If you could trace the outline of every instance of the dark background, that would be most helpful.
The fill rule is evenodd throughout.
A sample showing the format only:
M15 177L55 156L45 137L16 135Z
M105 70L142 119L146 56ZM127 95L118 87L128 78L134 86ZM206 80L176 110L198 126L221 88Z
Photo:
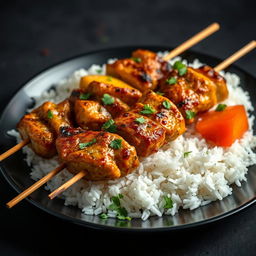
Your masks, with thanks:
M139 44L176 46L213 22L219 22L222 30L192 48L198 51L222 58L226 57L250 41L256 38L256 18L254 1L207 1L203 0L191 1L111 1L107 0L103 1L76 1L7 1L0 3L0 69L1 85L0 96L0 110L1 112L15 91L26 81L35 74L55 63L67 58L85 52L110 47ZM8 210L4 207L5 203L16 195L4 179L0 176L0 255L49 255L51 251L56 255L68 253L75 255L80 249L82 254L115 254L124 255L128 253L137 255L256 255L256 206L254 205L235 215L207 226L181 232L171 232L143 234L133 234L113 233L88 229L66 223L37 209L25 201L21 203L12 210ZM254 74L256 70L256 50L238 61L237 65Z

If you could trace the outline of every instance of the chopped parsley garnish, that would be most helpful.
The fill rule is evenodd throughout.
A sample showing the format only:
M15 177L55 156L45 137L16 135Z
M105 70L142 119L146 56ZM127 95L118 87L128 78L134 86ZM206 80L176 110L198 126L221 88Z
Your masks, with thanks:
M100 68L95 71L99 74L103 73L102 72L102 69Z
M115 121L112 119L109 120L103 124L102 129L109 132L114 133L116 132L117 126L115 125Z
M135 121L136 122L140 124L141 124L145 123L146 119L145 121L144 117L138 117L140 118L136 118Z
M96 138L92 139L91 141L84 143L79 143L79 147L81 150L94 144L97 142Z
M157 91L156 94L161 95L159 96L163 96L165 94L162 92Z
M47 117L50 119L54 118L53 117L53 114L51 110L50 109L47 113Z
M110 76L108 76L107 79L107 81L111 82L112 81L112 77Z
M80 93L79 99L84 100L88 100L90 98L91 94L92 93L82 93L81 95Z
M165 203L163 207L165 209L171 209L173 206L173 202L171 198L166 195L164 195L163 198Z
M188 157L191 152L192 154L192 151L187 151L189 152L184 152L183 156L184 158Z
M170 78L166 80L166 84L167 83L170 85L172 85L176 83L177 81L178 80L174 77L170 77Z
M170 109L171 107L171 103L169 101L165 100L162 104L166 109Z
M215 111L222 111L228 106L225 104L218 104L217 109L216 107Z
M102 219L107 219L108 217L108 215L104 213L102 213L99 217Z
M122 139L117 139L113 140L110 144L110 147L113 149L120 149L121 147Z
M137 63L140 63L142 61L141 58L134 57L130 58Z
M155 113L155 111L149 104L145 104L147 105L144 105L143 110L140 111L141 114L143 114L147 115Z
M188 119L189 120L194 118L196 114L195 112L188 110L186 110L185 114L186 112L186 119Z
M117 218L120 220L132 220L130 219L132 218L128 217L128 213L126 209L123 207L121 207L120 199L124 197L122 196L124 195L120 194L117 196L113 196L111 199L112 203L113 204L109 205L108 209L109 209L116 212L117 214Z
M185 74L186 74L187 70L187 66L180 61L176 61L173 66L173 70L174 69L178 70L179 75L182 76Z
M108 94L104 94L102 98L102 103L103 101L104 105L109 105L113 104L115 100L114 99L113 97Z

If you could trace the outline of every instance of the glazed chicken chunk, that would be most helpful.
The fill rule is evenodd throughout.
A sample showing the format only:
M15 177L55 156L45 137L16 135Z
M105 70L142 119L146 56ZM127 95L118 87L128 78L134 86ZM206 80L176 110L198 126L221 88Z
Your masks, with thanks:
M72 125L71 118L71 109L70 105L69 100L65 100L57 104L48 101L44 103L38 108L34 110L38 115L41 118L47 122L56 134L59 134L59 131L61 127L68 127Z
M108 121L111 117L111 116L107 110L99 103L95 101L87 100L76 100L74 106L74 112L76 121L79 126L80 127L84 129L95 130L100 130L103 124Z
M55 155L56 154L55 141L56 137L52 131L45 122L43 122L35 112L31 112L33 113L26 114L19 122L17 126L17 128L21 135L22 139L26 139L29 138L30 142L29 146L33 149L35 153L42 157L49 158Z
M129 143L135 147L138 155L144 157L148 156L153 153L157 152L161 146L165 143L165 135L166 131L162 126L148 118L136 113L130 111L123 114L114 120L117 127L117 133L125 139Z
M129 88L113 86L112 84L103 83L101 82L93 81L88 86L86 91L94 95L101 97L105 94L108 94L114 97L119 99L130 106L134 105L140 98L142 93L134 88Z
M160 91L176 105L179 109L185 118L187 123L192 123L194 119L195 114L199 112L203 112L208 110L214 106L217 102L216 90L216 86L214 82L202 73L190 67L187 67L187 71L185 75L179 77L178 71L175 69L170 72L167 77L165 77L161 83L160 87ZM175 83L170 83L171 79L174 79Z
M158 84L158 80L162 77L161 68L161 62L157 55L153 52L145 50L140 50L140 49L133 52L131 58L122 59L118 60L111 64L107 64L107 74L121 79L128 83L132 86L143 92L148 89L154 90Z
M96 181L100 180L117 179L130 173L138 167L139 163L135 148L131 146L122 138L118 135L106 132L89 131L85 131L81 129L68 128L63 130L61 135L56 139L56 146L61 162L65 163L69 171L75 174L81 171L85 171L87 173L85 179Z
M151 90L147 90L143 95L133 110L135 112L143 115L156 122L162 126L166 131L166 140L168 141L176 139L177 137L185 132L185 123L184 119L182 115L176 106L167 98L157 94ZM145 111L145 106L152 108L152 113Z
M197 69L196 70L206 76L214 82L216 86L217 96L217 102L219 102L223 101L228 98L228 90L225 78L222 76L212 68L210 66L204 65Z

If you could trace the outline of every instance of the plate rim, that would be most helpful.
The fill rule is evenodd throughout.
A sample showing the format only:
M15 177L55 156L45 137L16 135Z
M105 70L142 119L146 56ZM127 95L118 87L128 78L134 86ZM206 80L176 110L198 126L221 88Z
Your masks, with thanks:
M190 228L193 228L212 223L230 216L235 214L254 204L256 201L256 197L252 197L243 204L236 208L229 211L213 217L191 223L186 224L182 224L174 226L157 227L143 228L132 227L126 228L128 227L111 226L97 223L89 222L85 220L77 219L52 210L42 205L38 202L29 197L25 197L26 201L47 213L64 221L68 221L69 223L73 223L77 225L96 229L105 230L119 231L132 232L157 232L181 230L186 230ZM64 59L56 62L37 72L24 82L11 94L10 99L5 107L1 113L0 118L0 124L3 118L6 114L16 95L25 88L32 82L36 79L43 76L46 73L56 67L67 62L90 55L109 51L120 50L125 50L135 48L151 49L154 48L163 48L163 51L167 50L171 50L174 48L169 46L159 45L127 45L123 46L102 48L101 49L84 52ZM3 169L1 162L0 165L0 170L5 179L8 183L17 193L21 193L23 190L18 187L18 186L8 174L4 167ZM187 53L191 53L196 55L200 55L206 58L212 58L218 61L222 61L222 59L218 57L189 49L180 56ZM235 64L231 64L228 68L232 68L233 67L246 75L251 77L256 80L256 77L252 74L250 72L246 71Z

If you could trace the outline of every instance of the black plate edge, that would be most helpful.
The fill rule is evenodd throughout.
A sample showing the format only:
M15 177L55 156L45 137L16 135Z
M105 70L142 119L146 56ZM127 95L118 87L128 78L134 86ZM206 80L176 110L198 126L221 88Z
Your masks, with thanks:
M256 202L256 197L254 197L249 200L244 204L235 209L217 216L213 217L209 219L196 222L192 223L175 226L164 227L148 228L131 228L112 226L106 226L102 224L95 224L82 220L73 220L73 218L58 213L47 208L41 206L40 204L28 197L25 200L38 208L52 215L61 219L81 226L90 227L96 229L116 231L135 232L147 232L172 231L198 227L205 224L209 224L216 221L232 215L241 211L250 206ZM64 63L84 56L102 52L107 51L116 50L120 50L128 48L141 48L146 49L159 48L163 48L163 51L174 49L170 46L146 45L126 45L128 46L111 47L85 52L65 59L57 62L45 68L39 72L32 76L19 86L17 90L11 95L11 99L8 103L5 108L2 112L0 116L0 122L2 121L3 117L14 99L14 96L21 90L27 87L31 81L42 75L48 71L56 66ZM21 193L22 191L12 180L8 175L4 169L0 165L0 169L2 174L9 184L17 193ZM192 50L188 50L179 56L182 56L190 52L196 55L200 55L204 57L204 58L211 57L221 62L223 59L211 55ZM234 64L231 64L226 70L233 67L242 72L246 75L250 76L256 79L255 76Z

